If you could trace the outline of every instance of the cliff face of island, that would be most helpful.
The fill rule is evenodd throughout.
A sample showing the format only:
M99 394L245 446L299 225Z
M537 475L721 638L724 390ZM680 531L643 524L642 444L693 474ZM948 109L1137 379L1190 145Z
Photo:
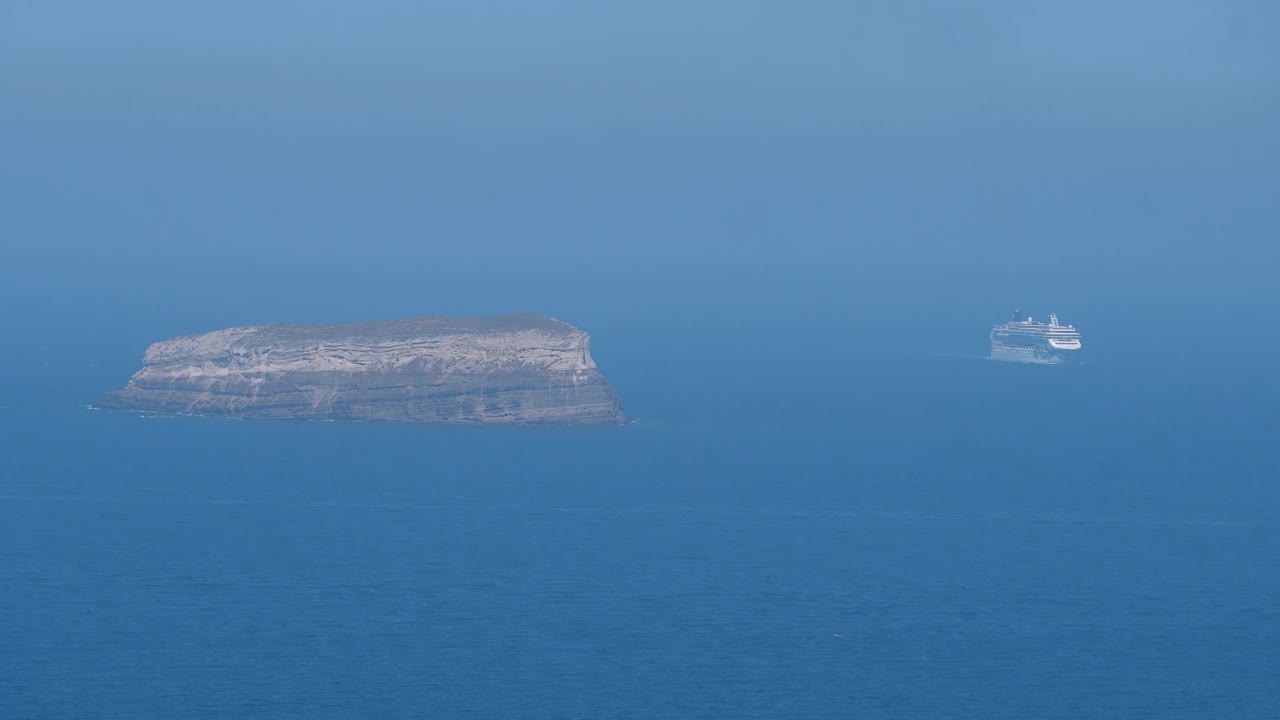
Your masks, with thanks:
M570 325L541 315L517 315L474 318L429 317L333 326L269 325L233 328L154 343L145 353L144 364L124 389L108 394L98 406L105 408L237 417L493 424L617 424L625 421L618 394L598 371L589 351L589 335Z

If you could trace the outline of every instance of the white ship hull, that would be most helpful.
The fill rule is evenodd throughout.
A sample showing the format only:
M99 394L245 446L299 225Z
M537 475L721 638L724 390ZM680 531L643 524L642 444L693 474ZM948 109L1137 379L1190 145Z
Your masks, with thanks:
M998 361L1043 364L1063 364L1071 361L1070 352L1061 352L1051 353L1031 348L1013 347L999 347L992 345L990 359Z

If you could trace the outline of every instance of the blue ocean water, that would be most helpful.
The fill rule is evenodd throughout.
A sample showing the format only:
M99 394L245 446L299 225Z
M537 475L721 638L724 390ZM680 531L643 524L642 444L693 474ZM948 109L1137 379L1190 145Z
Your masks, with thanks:
M466 718L841 718L1017 720L1280 719L1280 334L1276 334L1280 180L1280 2L667 2L528 1L93 2L0 2L0 720ZM150 341L236 325L499 312L549 312L592 333L593 354L639 422L622 428L454 428L147 418L85 409L129 378ZM1083 365L1051 369L986 363L987 331L1017 304L1038 317L1054 310L1084 333Z
M124 382L153 327L136 328L126 341L98 335L8 353L0 419L0 718L846 718L1275 718L1280 711L1280 596L1276 386L1266 363L1149 341L1172 328L1087 313L1081 323L1093 352L1080 367L1027 367L982 361L986 327L940 324L930 343L889 323L809 322L782 315L653 322L588 318L597 358L640 421L625 428L461 428L140 417L85 409L100 392Z

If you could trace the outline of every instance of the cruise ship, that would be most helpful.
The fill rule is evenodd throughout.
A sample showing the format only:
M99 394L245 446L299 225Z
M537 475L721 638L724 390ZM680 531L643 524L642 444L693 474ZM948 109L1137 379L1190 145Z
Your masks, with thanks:
M1071 325L1061 325L1056 314L1050 314L1048 323L1039 322L1015 309L1011 321L997 325L990 331L991 359L1016 362L1050 364L1068 363L1082 346L1080 333Z

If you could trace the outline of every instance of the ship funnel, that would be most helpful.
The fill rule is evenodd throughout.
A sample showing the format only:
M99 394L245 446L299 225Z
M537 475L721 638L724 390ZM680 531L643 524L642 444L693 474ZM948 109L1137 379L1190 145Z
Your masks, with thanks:
M1015 309L1012 314L1012 320L1015 322L1022 322L1027 319L1024 313L1019 309Z

